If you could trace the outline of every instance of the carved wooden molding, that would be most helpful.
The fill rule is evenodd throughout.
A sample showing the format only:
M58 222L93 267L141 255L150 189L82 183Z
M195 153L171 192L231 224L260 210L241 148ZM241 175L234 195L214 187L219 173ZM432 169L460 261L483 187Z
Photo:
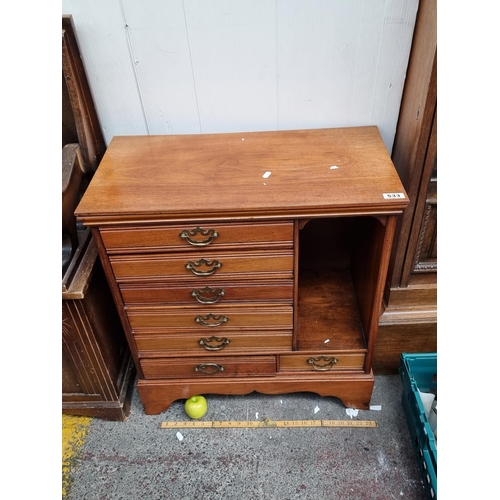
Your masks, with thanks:
M62 16L62 69L64 80L66 84L74 117L77 134L85 170L89 172L94 172L98 166L106 149L105 143L81 57L75 34L72 16Z
M420 261L426 235L430 220L436 205L435 203L428 203L424 216L417 247L416 252L414 263L414 272L437 272L437 260L432 262L428 261ZM432 240L434 241L436 236L434 234Z

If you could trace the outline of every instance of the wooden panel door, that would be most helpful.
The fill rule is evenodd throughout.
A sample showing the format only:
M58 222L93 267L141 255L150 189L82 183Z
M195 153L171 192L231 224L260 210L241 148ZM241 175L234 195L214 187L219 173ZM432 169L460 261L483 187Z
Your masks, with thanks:
M385 309L380 319L378 336L373 365L375 373L397 373L401 352L435 352L437 348L437 31L436 20L437 1L420 2L405 87L394 145L392 158L410 199L410 203L403 215L399 218L384 299Z

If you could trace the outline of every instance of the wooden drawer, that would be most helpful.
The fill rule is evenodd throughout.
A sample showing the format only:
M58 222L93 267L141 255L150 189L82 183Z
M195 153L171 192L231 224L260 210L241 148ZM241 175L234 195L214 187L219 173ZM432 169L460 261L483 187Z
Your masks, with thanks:
M243 251L237 253L225 252L218 252L207 254L198 253L188 254L159 254L124 256L111 256L110 261L113 271L118 282L130 282L146 280L155 281L168 279L174 281L182 279L199 281L200 277L212 281L222 279L238 280L280 278L289 279L293 277L293 252L290 250L277 252L265 252Z
M284 355L280 355L279 360L280 372L303 372L322 373L339 371L344 370L362 370L364 365L365 353L336 353L320 354L312 353L314 354Z
M293 240L293 222L291 222L235 224L216 223L199 226L190 224L182 225L169 225L101 228L101 236L108 253L133 253L167 251L194 251L202 249L223 248L227 249L244 247L265 248L273 247L280 248L291 248Z
M145 379L166 378L189 378L193 379L211 377L209 378L232 377L261 376L274 376L276 373L276 356L266 355L268 356L242 356L229 357L223 356L209 357L143 359L140 361Z
M224 331L221 335L210 332L206 334L135 334L135 341L139 355L144 357L162 352L164 356L184 351L193 351L206 354L217 352L231 353L236 352L270 352L292 350L292 330L288 331L257 331L245 333L230 331Z
M127 307L128 318L133 331L140 329L152 329L167 330L179 332L183 331L206 332L212 335L218 335L220 331L250 329L291 329L293 324L293 306L272 306L259 304L254 307L237 306L187 307Z
M126 305L138 304L193 305L209 305L218 303L222 304L240 302L264 302L293 303L293 280L260 281L256 284L255 282L229 282L211 283L209 279L205 280L201 279L188 286L184 283L131 283L122 284L120 288L123 300Z

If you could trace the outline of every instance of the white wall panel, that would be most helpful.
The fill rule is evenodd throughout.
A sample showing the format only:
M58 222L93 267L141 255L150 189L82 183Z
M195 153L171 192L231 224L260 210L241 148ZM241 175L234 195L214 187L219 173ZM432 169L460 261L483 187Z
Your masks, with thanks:
M305 2L298 0L279 0L278 5L278 22L277 26L278 38L278 125L280 129L293 128L304 128L351 125L350 106L354 91L356 60L360 35L363 2L329 2L325 0L312 0Z
M266 130L378 124L387 147L391 151L395 132L418 4L418 0L149 0L62 0L63 13L73 15L80 47L106 140L117 134L158 134Z
M122 12L120 0L63 0L62 5L62 14L72 14L75 30L87 76L105 139L108 143L114 135L140 135L148 132L129 50Z
M401 98L403 90L412 38L407 36L401 36L402 33L413 33L416 12L408 9L404 2L397 0L388 0L384 15L377 62L377 77L373 86L372 111L371 119L373 124L379 125L384 141L391 152L397 124Z
M268 0L239 1L229 0L219 0L215 2L208 2L204 0L185 0L186 15L202 129L203 132L243 131L256 130L276 130L276 60L275 33L275 3Z
M388 150L392 147L415 19L417 2L403 2L399 0L332 1L324 0L279 0L277 17L278 41L278 129L374 124L379 126Z
M176 134L201 132L191 59L182 0L159 0L152 1L122 0L134 67L146 119L149 134Z

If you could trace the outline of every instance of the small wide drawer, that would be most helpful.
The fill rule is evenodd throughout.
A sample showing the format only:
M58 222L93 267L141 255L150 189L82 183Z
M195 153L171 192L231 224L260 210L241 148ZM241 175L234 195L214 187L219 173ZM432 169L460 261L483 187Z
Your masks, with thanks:
M365 353L353 353L317 354L313 354L287 355L280 355L279 360L280 372L332 372L344 370L362 370L364 365Z
M259 376L272 376L276 375L276 356L267 355L265 356L239 356L229 357L225 356L209 357L144 359L140 361L145 379L166 378L207 378Z
M145 356L160 352L164 355L188 351L207 354L213 352L235 353L252 352L271 352L291 350L292 346L292 330L288 331L260 331L244 333L232 331L226 331L222 334L214 334L210 331L206 334L135 334L135 341L139 356Z
M127 314L132 330L143 329L159 329L165 332L170 331L216 332L228 330L255 329L291 329L293 324L293 306L270 306L266 304L253 307L239 306L186 307L127 307Z
M207 254L196 253L192 254L159 254L124 256L110 256L110 262L117 281L119 282L148 280L149 281L164 281L168 279L174 281L183 279L190 280L202 278L213 280L226 279L237 280L260 279L288 279L293 277L293 252L291 250L276 252L265 252L243 251L235 253L227 252L218 252Z
M270 247L291 248L293 240L293 221L270 223L265 222L255 223L220 223L195 225L191 224L181 225L164 225L120 227L101 227L100 233L108 253L134 253L166 251L171 252L199 250L205 248L210 249L215 248L238 249L243 246L268 248Z
M226 282L214 283L201 279L188 286L184 283L124 283L120 287L123 300L126 305L139 304L197 305L227 304L241 302L264 302L293 303L293 280L277 280L269 282L264 281L254 282Z

